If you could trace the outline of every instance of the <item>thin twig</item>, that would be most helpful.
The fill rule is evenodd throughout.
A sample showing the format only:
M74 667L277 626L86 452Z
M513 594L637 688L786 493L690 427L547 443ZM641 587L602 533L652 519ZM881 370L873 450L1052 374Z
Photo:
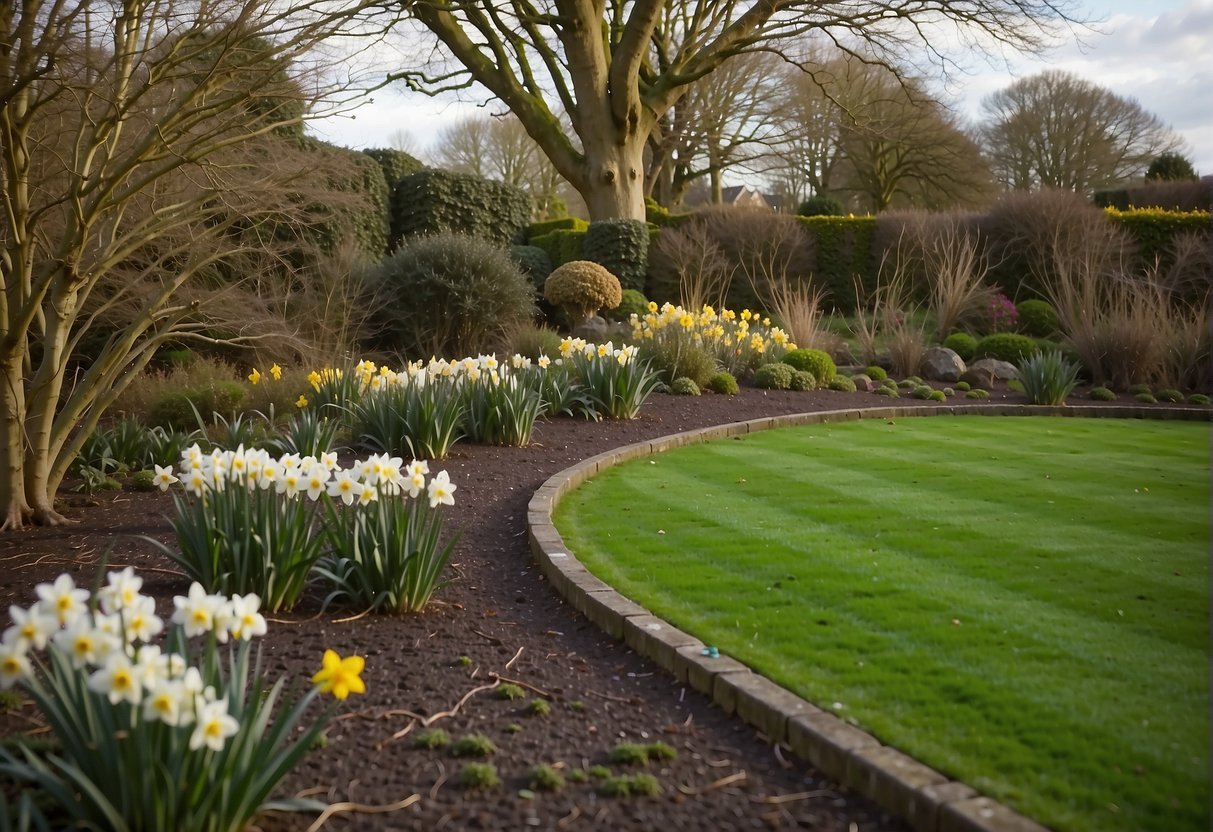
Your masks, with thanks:
M596 690L588 690L589 695L595 696L607 700L626 704L630 704L631 700L628 698L600 692Z
M813 791L763 797L751 797L751 802L763 804L777 805L809 799L833 796L835 793L828 790L817 790Z
M578 806L574 806L571 812L562 818L557 823L557 827L562 829L566 828L574 822L581 815L581 811Z
M522 646L520 646L516 653L510 661L506 663L505 668L508 671L511 667L518 659L523 653L525 648Z
M550 692L520 680L508 678L494 672L489 672L489 676L502 683L511 683L528 689L537 694L546 698L551 698Z
M495 645L499 645L502 643L502 639L490 635L485 633L478 630L472 630L473 633L482 637L489 641Z
M719 779L701 788L694 788L686 786L680 784L677 788L683 794L690 796L702 795L734 783L747 780L747 773L743 770Z
M339 813L377 814L398 811L412 805L421 799L420 795L414 794L402 800L392 804L376 806L346 802L329 804L313 824L308 827L307 832L317 832L327 821L332 816Z

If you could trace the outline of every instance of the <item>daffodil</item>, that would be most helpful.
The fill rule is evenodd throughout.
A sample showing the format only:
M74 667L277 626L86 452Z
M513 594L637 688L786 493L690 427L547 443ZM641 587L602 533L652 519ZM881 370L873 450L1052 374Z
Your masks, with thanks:
M262 377L261 373L255 367L248 376L248 381L254 385L258 385Z
M328 495L332 497L339 497L346 506L351 505L357 496L360 489L359 484L348 470L342 470L337 472L333 481L329 482L327 488Z
M270 369L270 374L274 379L276 381L280 381L282 377L283 372L281 367L275 362Z
M9 607L10 617L14 624L3 633L3 644L8 645L22 645L26 648L44 649L48 640L60 627L56 615L46 612L40 603L36 603L27 610L15 605Z
M13 686L16 682L24 680L32 674L32 670L28 657L28 645L15 641L11 644L6 641L0 647L0 689L7 689Z
M154 465L155 473L153 481L159 487L161 491L165 491L173 484L180 480L174 475L172 466L166 466Z
M174 596L175 611L172 617L172 622L183 625L186 637L192 637L205 634L213 629L216 615L224 599L220 596L208 595L200 583L195 581L191 584L187 596Z
M198 750L204 746L216 752L222 751L227 738L235 734L239 728L239 722L228 713L228 704L226 698L202 705L198 710L195 728L189 741L189 750Z
M88 682L89 688L106 696L111 704L115 705L123 701L138 705L142 697L142 686L139 676L129 658L122 651L116 651L108 656L104 666L90 676Z
M259 613L260 597L252 592L243 596L238 594L233 595L230 600L230 608L231 616L228 628L234 638L247 641L253 637L266 635L267 623L264 617Z
M439 472L430 482L428 488L428 495L431 507L435 507L440 504L449 505L454 505L453 493L457 487L449 481L449 476L445 470Z
M295 403L296 407L301 408L305 408L308 406L309 402L305 395L301 394Z
M60 624L64 624L84 613L90 593L85 589L80 589L76 587L70 575L65 573L58 576L52 584L38 584L35 588L43 609L54 612Z
M335 651L327 649L322 660L322 669L312 677L312 681L321 693L330 693L339 700L344 700L352 693L361 694L365 692L365 684L361 678L365 663L364 657L352 656L343 659Z

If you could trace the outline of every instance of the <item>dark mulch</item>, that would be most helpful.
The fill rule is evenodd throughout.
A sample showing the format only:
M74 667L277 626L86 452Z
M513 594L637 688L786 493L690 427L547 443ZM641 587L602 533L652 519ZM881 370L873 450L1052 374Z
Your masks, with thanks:
M424 614L402 617L362 616L321 608L315 597L272 624L264 646L269 674L311 675L325 647L366 656L367 695L350 699L328 731L325 748L314 751L283 785L289 793L308 792L325 800L386 805L417 794L421 800L398 812L336 816L325 828L416 829L721 829L808 828L826 830L904 829L878 808L767 742L753 730L602 633L562 602L533 565L525 536L526 505L533 491L551 474L595 453L645 439L714 424L793 412L921 402L841 393L767 393L747 388L739 397L652 397L638 420L623 422L558 419L538 425L532 446L522 449L461 444L432 471L447 469L458 491L446 525L463 531L448 574L452 581ZM67 570L87 585L101 553L112 544L111 564L135 564L145 579L144 590L164 601L187 590L187 582L137 534L170 540L167 495L122 493L68 500L75 525L0 535L0 602L30 604L34 585ZM676 761L649 764L664 790L658 798L601 798L594 782L567 785L561 792L524 795L529 768L545 762L567 771L602 764L618 742L664 741L679 750ZM492 758L504 782L498 789L478 794L457 785L461 760L413 745L420 728L408 714L436 715L459 707L457 713L433 722L456 738L472 731L487 734L500 749ZM547 695L553 705L549 717L528 717L522 701L500 701L485 687L495 673ZM0 733L30 732L35 713L28 707L0 717ZM263 819L265 829L304 829L313 818L283 816ZM1001 390L994 400L1023 400Z

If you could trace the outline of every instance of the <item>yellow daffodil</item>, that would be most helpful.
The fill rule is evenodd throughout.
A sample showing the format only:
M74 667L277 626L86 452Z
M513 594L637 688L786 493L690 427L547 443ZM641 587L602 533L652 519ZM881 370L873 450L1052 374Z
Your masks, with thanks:
M321 375L314 370L307 376L307 380L312 387L317 393L320 389Z
M295 403L298 408L305 408L308 406L309 402L305 395L301 394Z
M260 372L255 367L252 372L248 375L248 379L253 385L257 385L260 381L262 377Z
M280 381L282 377L283 372L281 367L275 362L271 367L269 372L275 381Z
M339 700L344 700L352 693L361 694L365 692L365 684L360 677L365 665L364 657L352 656L343 659L335 651L327 649L322 660L322 669L312 677L312 681L321 693L330 693Z

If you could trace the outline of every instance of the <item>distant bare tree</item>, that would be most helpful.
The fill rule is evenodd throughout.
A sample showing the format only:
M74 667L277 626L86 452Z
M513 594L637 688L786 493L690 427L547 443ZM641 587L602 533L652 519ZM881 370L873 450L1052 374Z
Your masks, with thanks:
M1008 188L1022 190L1048 187L1072 190L1084 194L1140 180L1153 160L1163 154L1177 152L1183 141L1161 120L1132 99L1126 98L1073 74L1057 70L1048 70L1018 81L985 99L982 139L996 179Z

